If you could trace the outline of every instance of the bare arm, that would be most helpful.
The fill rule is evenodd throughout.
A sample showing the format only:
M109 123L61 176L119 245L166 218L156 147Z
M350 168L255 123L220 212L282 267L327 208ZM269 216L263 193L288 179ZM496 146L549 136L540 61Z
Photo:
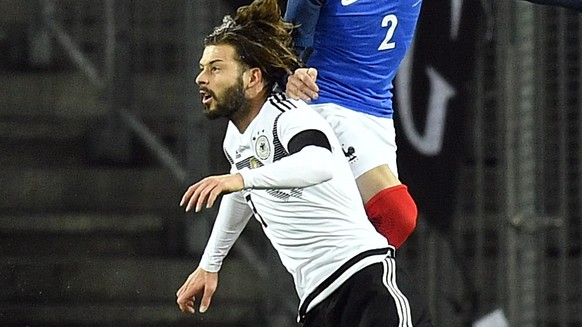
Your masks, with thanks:
M240 193L226 194L222 200L218 214L214 224L213 229L198 268L192 273L177 292L177 303L182 312L195 313L195 308L194 306L197 296L202 295L199 310L202 314L206 311L210 304L213 295L216 290L218 282L218 274L224 259L238 238L251 217L252 213Z

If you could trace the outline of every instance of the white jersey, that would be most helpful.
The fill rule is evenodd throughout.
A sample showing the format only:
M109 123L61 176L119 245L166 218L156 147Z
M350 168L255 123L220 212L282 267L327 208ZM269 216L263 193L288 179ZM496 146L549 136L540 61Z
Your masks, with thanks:
M231 173L240 172L246 185L252 180L252 186L223 198L219 215L201 265L205 268L219 267L228 250L244 226L233 227L227 218L219 216L253 214L276 249L284 266L292 275L302 304L308 300L306 311L322 300L357 271L386 257L388 245L386 239L377 232L367 218L356 184L341 147L330 125L318 114L303 102L288 99L281 93L270 96L258 114L242 134L231 122L228 127L224 142L225 153L232 166ZM299 133L307 130L316 130L325 133L331 147L331 156L326 148L309 146L319 152L300 151L291 155L288 147L290 140ZM244 200L250 209L224 209L222 205L238 207ZM325 181L317 181L323 170L330 175ZM280 188L286 185L298 185L304 183L306 187ZM277 167L276 174L268 171L269 167ZM322 162L319 153L328 154Z

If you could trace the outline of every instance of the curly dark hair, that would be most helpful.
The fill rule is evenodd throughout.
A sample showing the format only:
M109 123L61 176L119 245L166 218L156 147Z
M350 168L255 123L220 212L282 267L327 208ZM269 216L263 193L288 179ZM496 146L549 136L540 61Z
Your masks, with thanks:
M216 27L213 32L205 38L204 45L230 45L235 48L240 62L247 67L252 68L256 67L261 70L268 90L272 89L275 83L282 80L287 74L291 74L296 68L301 67L300 61L293 51L293 44L291 33L294 27L291 23L283 21L277 0L255 0L249 5L238 8L237 13L234 19L228 15L224 17L222 25Z

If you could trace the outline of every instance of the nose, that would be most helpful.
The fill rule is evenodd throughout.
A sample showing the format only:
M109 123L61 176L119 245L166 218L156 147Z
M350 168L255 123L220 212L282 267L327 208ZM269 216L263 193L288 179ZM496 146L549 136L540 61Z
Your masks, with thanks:
M198 74L196 78L196 82L199 86L202 85L206 85L208 83L205 72L204 70Z

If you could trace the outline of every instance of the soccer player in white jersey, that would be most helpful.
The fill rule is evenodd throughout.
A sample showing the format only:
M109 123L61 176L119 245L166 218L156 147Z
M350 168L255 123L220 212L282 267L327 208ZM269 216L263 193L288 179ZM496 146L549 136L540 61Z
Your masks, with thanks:
M292 275L300 301L298 319L306 326L360 327L385 326L431 326L429 315L419 295L405 281L400 288L399 283L408 277L404 274L396 274L395 250L367 219L356 185L339 143L329 124L303 101L290 100L282 93L272 92L275 82L294 69L299 63L291 48L290 25L282 21L276 0L256 0L250 5L239 8L235 20L226 15L223 24L205 39L205 47L200 63L201 71L197 78L206 116L211 119L225 117L229 122L223 145L232 169L229 174L208 177L190 186L179 204L197 211L213 206L219 196L223 195L212 232L198 267L187 279L177 293L177 303L183 312L195 313L195 297L201 296L199 311L206 312L218 284L218 272L227 254L251 217L256 219L277 251L283 264Z
M296 48L309 68L301 68L288 78L286 91L289 97L311 101L312 107L325 117L332 126L341 143L354 175L368 216L379 232L387 238L397 249L415 229L417 217L417 207L406 186L399 181L396 159L396 148L392 100L392 82L399 66L412 41L423 0L288 0L285 20L298 25L294 35Z

